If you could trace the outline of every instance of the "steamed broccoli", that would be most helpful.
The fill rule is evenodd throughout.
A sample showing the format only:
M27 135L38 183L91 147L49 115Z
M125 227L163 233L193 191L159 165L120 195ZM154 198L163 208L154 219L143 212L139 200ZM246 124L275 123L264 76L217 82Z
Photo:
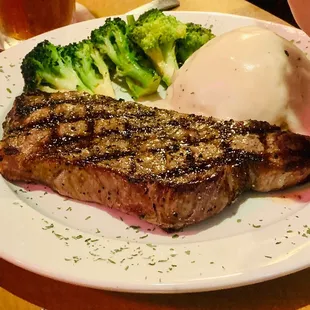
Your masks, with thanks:
M184 38L186 34L186 25L179 21L174 16L168 16L156 9L152 9L141 15L133 25L131 21L129 34L131 39L142 48L145 53L150 57L157 71L167 85L171 85L173 76L178 67L175 50L176 40Z
M186 35L184 38L177 40L176 50L178 63L181 65L197 50L206 43L210 40L215 37L211 30L212 29L207 29L198 24L189 23L185 26L187 26Z
M47 92L68 91L74 90L91 92L88 88L81 80L75 71L74 71L70 57L62 57L63 47L53 45L51 42L46 40L40 43L27 54L23 60L21 67L22 74L25 82L24 91L34 91L37 89Z
M101 56L98 50L94 48L93 44L89 40L85 40L78 43L69 44L69 45L65 47L63 51L65 55L71 58L72 64L74 69L84 84L90 89L92 93L104 95L113 97L115 96L108 68L105 62Z
M151 68L144 65L141 59L142 55L139 50L129 38L126 33L128 29L126 24L122 19L118 18L112 19L110 18L106 20L105 24L98 29L92 31L91 36L91 40L100 53L109 57L116 66L116 72L118 76L124 77L130 92L134 98L136 98L156 92L161 80L156 71Z

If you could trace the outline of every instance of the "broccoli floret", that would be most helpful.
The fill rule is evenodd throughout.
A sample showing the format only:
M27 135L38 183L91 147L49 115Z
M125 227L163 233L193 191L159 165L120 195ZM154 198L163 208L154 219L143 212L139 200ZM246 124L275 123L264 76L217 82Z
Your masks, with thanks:
M183 65L183 64L193 53L210 40L215 37L211 30L203 27L201 25L192 23L187 24L186 36L183 38L178 40L176 47L177 58L179 65Z
M114 97L115 96L110 77L109 70L104 60L101 56L98 50L94 48L94 47L90 40L85 40L78 43L74 43L64 47L64 54L71 58L72 64L74 69L84 84L90 89L92 93L105 95L107 96Z
M24 58L21 67L22 74L25 82L24 91L34 91L38 89L45 92L70 91L77 90L91 92L82 81L72 67L72 63L70 57L62 57L63 47L53 45L50 41L45 40L32 49Z
M116 72L118 76L124 77L130 92L133 97L136 98L156 92L161 80L155 70L151 67L146 67L141 60L142 55L137 46L135 46L133 42L131 42L127 34L128 30L126 23L120 18L113 18L115 19L108 18L103 26L91 32L91 40L100 53L109 57L116 66Z
M173 76L178 67L175 50L176 40L184 38L186 34L186 25L179 21L174 16L168 16L156 9L152 9L141 15L134 24L129 27L130 29L129 34L131 39L142 48L145 53L150 57L158 73L162 78L166 85L171 85Z

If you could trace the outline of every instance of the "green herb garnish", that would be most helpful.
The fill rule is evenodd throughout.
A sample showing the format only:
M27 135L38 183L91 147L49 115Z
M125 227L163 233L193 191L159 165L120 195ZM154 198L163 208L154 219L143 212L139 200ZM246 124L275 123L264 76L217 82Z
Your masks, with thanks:
M83 236L82 235L79 235L71 237L76 240L83 238Z
M49 224L51 225L45 226L45 227L41 229L46 230L53 228L54 228L54 224Z
M260 225L253 225L255 224L251 225L255 228L260 228L262 226Z

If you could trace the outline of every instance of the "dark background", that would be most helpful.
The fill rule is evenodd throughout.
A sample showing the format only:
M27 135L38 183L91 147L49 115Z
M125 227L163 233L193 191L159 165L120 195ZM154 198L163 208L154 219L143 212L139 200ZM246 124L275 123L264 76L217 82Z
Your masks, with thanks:
M289 7L287 0L247 0L247 1L252 3L255 5L260 7L265 10L295 26L298 27L294 19Z

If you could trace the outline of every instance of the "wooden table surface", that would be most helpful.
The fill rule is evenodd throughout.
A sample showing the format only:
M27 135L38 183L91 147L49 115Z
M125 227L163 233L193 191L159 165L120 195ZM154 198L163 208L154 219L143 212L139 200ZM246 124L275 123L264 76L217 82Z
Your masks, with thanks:
M247 309L262 309L266 310L287 309L310 309L310 292L309 287L310 269L272 281L245 287L228 290L195 294L173 295L143 295L114 293L79 287L59 282L30 273L0 259L0 310L35 310L41 307L51 310L80 310L96 309L123 310L153 310L214 309L234 309L238 310ZM276 17L258 8L243 0L181 0L181 5L178 10L214 11L248 16L286 24ZM147 2L147 0L80 0L79 2L85 5L98 17L124 13Z

